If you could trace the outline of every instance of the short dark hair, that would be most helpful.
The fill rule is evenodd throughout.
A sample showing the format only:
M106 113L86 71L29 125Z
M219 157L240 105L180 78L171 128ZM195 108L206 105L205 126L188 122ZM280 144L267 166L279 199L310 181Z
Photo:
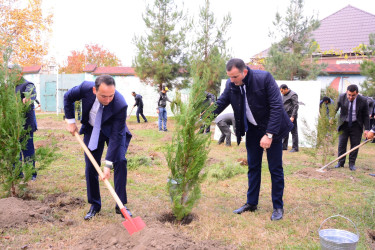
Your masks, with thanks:
M328 101L328 103L331 103L331 99L329 97L325 96L324 96L322 100L324 102Z
M132 91L132 94L136 94L136 92Z
M243 60L241 59L235 58L233 58L229 60L226 65L226 69L227 71L231 71L233 67L237 68L240 72L243 72L246 68L246 66Z
M289 89L287 85L286 84L282 84L281 86L280 84L280 89Z
M354 84L352 84L347 87L347 91L353 92L357 92L358 94L358 86Z
M108 86L112 86L110 85L116 86L115 81L113 77L109 75L102 75L98 77L97 77L95 81L95 86L96 90L98 90L100 85L103 83L104 83Z

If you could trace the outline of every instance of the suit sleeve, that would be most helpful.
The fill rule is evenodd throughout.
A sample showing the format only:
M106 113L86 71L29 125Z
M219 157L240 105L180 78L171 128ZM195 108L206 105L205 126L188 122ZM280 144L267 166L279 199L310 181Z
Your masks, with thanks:
M368 105L367 100L364 99L362 112L362 116L364 120L364 125L366 131L370 130L370 125L369 116Z
M216 115L219 115L230 103L230 80L228 80L225 87L224 91L218 99L216 103L217 108L212 112Z
M85 93L91 89L91 86L90 86L84 82L83 83L68 90L64 95L64 107L65 117L68 119L74 119L75 117L75 112L74 105L75 101L81 100L83 97L83 93Z
M297 113L299 108L298 99L298 95L296 94L291 97L293 107L292 116L292 117L296 118L297 117Z
M279 134L282 118L283 112L285 112L284 107L283 109L283 104L278 86L270 73L268 73L265 82L266 80L266 86L270 111L270 115L266 130L266 132L273 134Z

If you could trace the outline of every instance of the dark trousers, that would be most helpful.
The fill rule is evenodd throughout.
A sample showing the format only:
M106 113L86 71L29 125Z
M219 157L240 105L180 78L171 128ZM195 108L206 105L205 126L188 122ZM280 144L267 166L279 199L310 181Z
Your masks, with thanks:
M297 123L297 119L294 119L293 126L294 124L294 126L291 131L292 137L292 149L294 149L298 151L299 149L298 142L299 144L298 135L298 130ZM284 138L283 139L283 149L287 149L288 147L289 132L288 135Z
M228 124L224 121L221 121L217 123L217 125L222 133L218 142L219 144L223 143L226 138L226 143L227 145L231 145L231 136L230 125Z
M342 126L340 132L342 133L339 135L338 156L339 156L345 153L347 148L348 138L350 141L350 148L352 148L360 144L361 139L363 130L362 129L357 122L353 122L352 126L350 127L349 127L347 122L344 122ZM349 166L354 166L358 154L358 150L359 149L355 150L349 154ZM340 166L344 166L346 158L347 157L344 157L340 159L338 163Z
M262 160L264 149L260 147L260 140L265 134L255 126L248 123L248 131L246 134L246 143L248 163L248 180L247 203L251 205L258 205L261 179ZM282 163L282 140L277 141L273 141L270 148L266 150L269 170L271 175L272 187L272 196L273 208L283 208L283 204L284 178Z
M32 159L33 167L35 171L35 152L35 151L33 139L33 132L30 132L29 134L30 136L27 142L26 147L26 148L21 151L20 154L20 161L22 161L22 159L25 161ZM38 172L34 171L33 176L36 177Z
M85 153L85 159L86 167L85 171L86 177L87 192L88 202L93 206L95 210L100 211L101 207L101 199L100 194L98 173ZM114 181L115 191L123 204L127 203L126 185L127 179L127 161L125 160L123 161L116 162L113 164L114 170ZM91 152L93 156L100 167L101 159L104 148L106 142L108 146L108 141L103 138L104 137L101 133L99 140L97 149ZM84 142L87 146L88 144L92 133L84 135Z
M136 112L137 122L140 123L140 120L139 115L141 115L144 121L147 122L147 120L143 113L143 107L138 107Z

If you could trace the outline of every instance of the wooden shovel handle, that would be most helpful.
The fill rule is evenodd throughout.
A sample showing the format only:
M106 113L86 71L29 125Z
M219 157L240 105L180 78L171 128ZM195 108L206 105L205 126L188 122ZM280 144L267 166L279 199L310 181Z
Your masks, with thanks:
M97 163L95 159L92 155L90 151L85 144L82 139L76 131L74 134L77 140L80 144L86 154L95 168L101 178L105 177L104 176L104 174L101 169ZM107 179L104 179L104 182L110 192L112 196L115 200L120 209L120 210L125 207L124 206L117 194L110 183Z
M318 170L316 171L322 172L322 170L323 170L330 165L335 162L344 157L348 154L362 146L368 142L372 140L367 140L365 141L348 151L340 156L334 160L330 162Z

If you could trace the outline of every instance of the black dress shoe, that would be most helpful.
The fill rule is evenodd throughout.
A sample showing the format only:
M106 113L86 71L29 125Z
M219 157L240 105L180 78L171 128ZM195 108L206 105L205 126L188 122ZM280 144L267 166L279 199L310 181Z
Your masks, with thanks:
M355 165L351 165L350 167L349 165L349 169L352 171L355 171L356 169Z
M124 215L122 214L120 209L118 209L120 208L116 206L115 208L116 214L121 214L121 217L124 218ZM132 214L129 209L125 206L124 206L130 217L132 217Z
M300 150L292 148L289 152L293 152L291 153L295 152L298 152Z
M252 205L245 203L247 204L245 204L241 207L238 209L233 211L233 213L238 214L240 214L246 211L250 211L252 212L256 210L257 210L257 205Z
M282 219L283 217L284 210L281 208L276 208L278 209L274 209L272 214L271 219L273 221Z
M100 210L95 210L93 206L92 205L89 211L84 218L84 220L89 220L94 217L97 213L99 213Z
M368 174L371 176L375 177L375 174Z
M334 166L336 167L335 168L345 167L342 165L338 164Z

